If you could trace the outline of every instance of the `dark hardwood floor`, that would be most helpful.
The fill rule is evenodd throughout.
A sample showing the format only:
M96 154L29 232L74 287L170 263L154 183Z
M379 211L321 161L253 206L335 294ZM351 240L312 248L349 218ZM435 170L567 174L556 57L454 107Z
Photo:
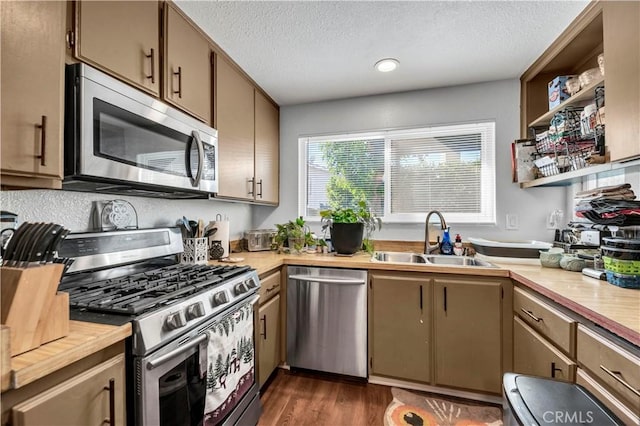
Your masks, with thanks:
M385 409L392 399L390 388L386 386L375 385L335 376L303 371L292 372L279 369L261 391L261 401L264 408L258 426L279 425L307 425L322 426L382 425Z

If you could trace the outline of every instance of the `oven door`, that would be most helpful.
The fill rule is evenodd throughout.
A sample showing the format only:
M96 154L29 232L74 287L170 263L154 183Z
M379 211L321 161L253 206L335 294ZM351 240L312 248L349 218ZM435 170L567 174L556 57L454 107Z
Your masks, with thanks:
M217 131L203 123L179 111L88 66L76 65L78 72L76 96L79 101L76 112L80 122L75 126L80 140L75 142L78 149L80 175L88 176L213 193L217 192Z
M260 413L255 367L255 316L257 312L257 296L253 296L250 300L237 304L185 336L174 341L148 356L135 358L136 420L137 425L209 425L256 424ZM253 373L242 376L244 380L236 388L232 408L225 407L224 414L215 422L204 422L207 391L207 382L211 388L219 368L226 368L228 372L232 368L226 355L221 353L207 354L208 342L207 330L225 321L247 305L251 306L254 315L251 319L251 338L249 354L243 361L251 365L245 367ZM223 359L223 366L226 360L226 367L209 362L210 358L214 360ZM229 339L234 338L233 333L229 333Z

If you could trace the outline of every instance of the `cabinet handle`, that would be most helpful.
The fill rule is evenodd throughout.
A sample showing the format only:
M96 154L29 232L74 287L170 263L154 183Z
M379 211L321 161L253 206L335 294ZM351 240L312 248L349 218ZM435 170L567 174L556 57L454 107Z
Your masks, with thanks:
M259 185L260 189L258 193L257 191L256 197L257 196L261 198L262 198L263 194L263 182L261 178L257 183L256 185Z
M271 286L271 287L266 289L267 294L268 293L274 290L276 286L274 285L275 286Z
M253 196L255 191L254 186L255 188L255 180L256 179L252 178L247 181L250 183L250 188L251 188L247 195L249 195Z
M266 314L262 317L261 321L263 321L263 327L264 332L259 334L264 338L265 341L267 338L267 321Z
M447 287L444 287L444 311L447 312Z
M47 116L43 115L41 118L41 124L36 124L35 127L41 130L41 151L40 155L36 155L35 157L40 159L41 166L46 166L46 161L45 157L46 153L46 130Z
M421 284L419 287L419 295L420 307L421 313L423 310L423 287Z
M151 83L155 85L155 59L154 48L150 48L150 53L149 55L145 55L145 57L150 59L150 68L151 72L150 75L145 75L146 79L151 79Z
M104 390L109 390L109 419L104 421L104 423L108 423L109 425L114 426L115 424L115 381L112 377L109 381L109 385L104 387Z
M543 321L543 319L535 316L531 311L526 310L523 308L520 310L532 319L537 322Z
M173 75L178 77L178 88L177 92L175 89L173 92L174 94L178 94L178 97L181 98L182 96L182 83L181 85L182 77L181 66L179 66L177 72L173 72Z
M556 377L555 374L556 371L558 371L562 372L562 369L556 367L556 363L554 362L552 362L551 365L551 377L554 378Z
M640 397L640 391L634 388L628 383L620 377L623 374L619 371L617 371L611 370L606 367L600 364L600 368L608 374L615 380L635 394L636 396Z

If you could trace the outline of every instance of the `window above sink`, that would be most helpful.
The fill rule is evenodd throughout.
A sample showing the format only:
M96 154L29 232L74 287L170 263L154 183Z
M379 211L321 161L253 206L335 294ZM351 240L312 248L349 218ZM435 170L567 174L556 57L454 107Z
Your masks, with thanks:
M456 124L413 129L307 137L299 139L300 166L299 197L299 214L309 221L319 220L319 210L353 205L362 197L366 198L374 214L389 223L423 223L425 214L432 210L439 210L455 223L495 223L495 122L481 122L468 124Z

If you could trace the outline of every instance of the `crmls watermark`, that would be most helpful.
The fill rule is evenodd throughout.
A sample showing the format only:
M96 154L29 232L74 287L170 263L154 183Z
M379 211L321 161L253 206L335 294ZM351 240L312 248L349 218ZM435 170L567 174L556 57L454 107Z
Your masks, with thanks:
M543 414L543 419L545 423L552 424L561 424L570 423L589 424L593 423L594 419L592 411L545 411Z

